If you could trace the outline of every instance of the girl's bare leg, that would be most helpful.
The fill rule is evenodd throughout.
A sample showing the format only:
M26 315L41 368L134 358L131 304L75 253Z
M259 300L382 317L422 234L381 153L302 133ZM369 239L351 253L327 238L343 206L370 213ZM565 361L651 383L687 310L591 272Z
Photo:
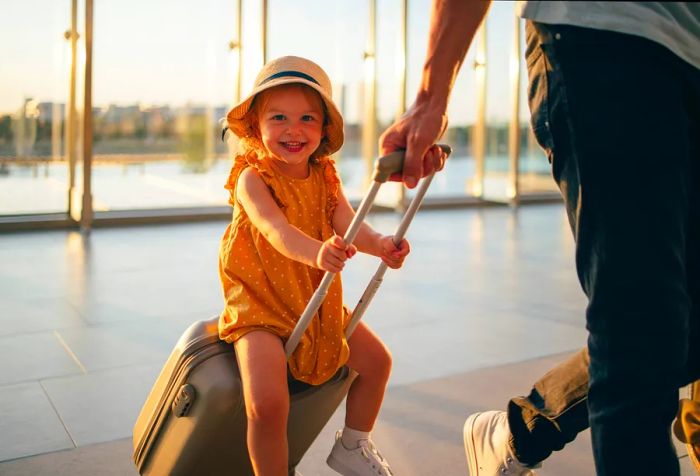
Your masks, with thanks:
M282 342L278 336L266 331L253 331L238 339L235 344L237 359L241 375L248 422L247 435L248 449L256 476L288 476L288 467L287 421L289 410L289 398L287 382L286 358Z
M357 430L368 432L372 430L378 416L391 370L391 354L379 338L369 328L365 323L360 322L349 340L350 356L347 365L359 374L350 387L346 402L346 414L345 423L347 427Z

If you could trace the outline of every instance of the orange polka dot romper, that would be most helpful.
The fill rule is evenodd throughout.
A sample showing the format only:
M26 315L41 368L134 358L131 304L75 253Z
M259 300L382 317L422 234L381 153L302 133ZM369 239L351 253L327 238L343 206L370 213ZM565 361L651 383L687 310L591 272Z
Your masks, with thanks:
M308 178L296 179L273 172L269 165L250 153L236 158L226 187L230 192L230 203L234 206L233 217L222 238L219 256L219 270L225 301L225 307L219 318L219 333L222 340L231 343L250 331L263 330L277 334L284 342L288 338L323 276L323 271L290 259L279 253L251 223L245 212L235 199L235 186L241 172L247 167L255 167L289 222L312 238L323 241L333 236L332 218L337 202L340 182L332 160L323 158L312 164ZM342 301L342 287L340 275L336 275L330 286L326 299L304 334L298 347L289 360L289 368L295 378L313 385L321 384L330 378L348 359L349 349L344 336L344 329L348 322L348 312Z

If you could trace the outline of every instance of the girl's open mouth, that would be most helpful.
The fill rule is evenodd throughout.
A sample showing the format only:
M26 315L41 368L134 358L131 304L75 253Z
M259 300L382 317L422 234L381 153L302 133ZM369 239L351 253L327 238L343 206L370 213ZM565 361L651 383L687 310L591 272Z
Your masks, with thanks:
M281 145L288 151L293 153L298 152L302 150L304 146L304 143L300 142L281 142Z

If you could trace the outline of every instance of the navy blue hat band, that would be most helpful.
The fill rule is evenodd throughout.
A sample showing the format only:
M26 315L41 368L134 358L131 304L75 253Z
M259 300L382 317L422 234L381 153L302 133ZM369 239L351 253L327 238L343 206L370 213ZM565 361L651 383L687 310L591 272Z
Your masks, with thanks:
M264 84L274 79L282 77L296 77L304 79L314 83L320 86L320 84L311 76L301 72L295 71L281 71L270 76L261 82L260 85Z

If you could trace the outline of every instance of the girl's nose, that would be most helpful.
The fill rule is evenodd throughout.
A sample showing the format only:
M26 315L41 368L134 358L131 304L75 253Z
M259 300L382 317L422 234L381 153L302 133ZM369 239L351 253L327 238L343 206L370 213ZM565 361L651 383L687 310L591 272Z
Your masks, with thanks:
M287 127L285 132L290 135L299 134L301 130L299 123L295 122L290 122Z

